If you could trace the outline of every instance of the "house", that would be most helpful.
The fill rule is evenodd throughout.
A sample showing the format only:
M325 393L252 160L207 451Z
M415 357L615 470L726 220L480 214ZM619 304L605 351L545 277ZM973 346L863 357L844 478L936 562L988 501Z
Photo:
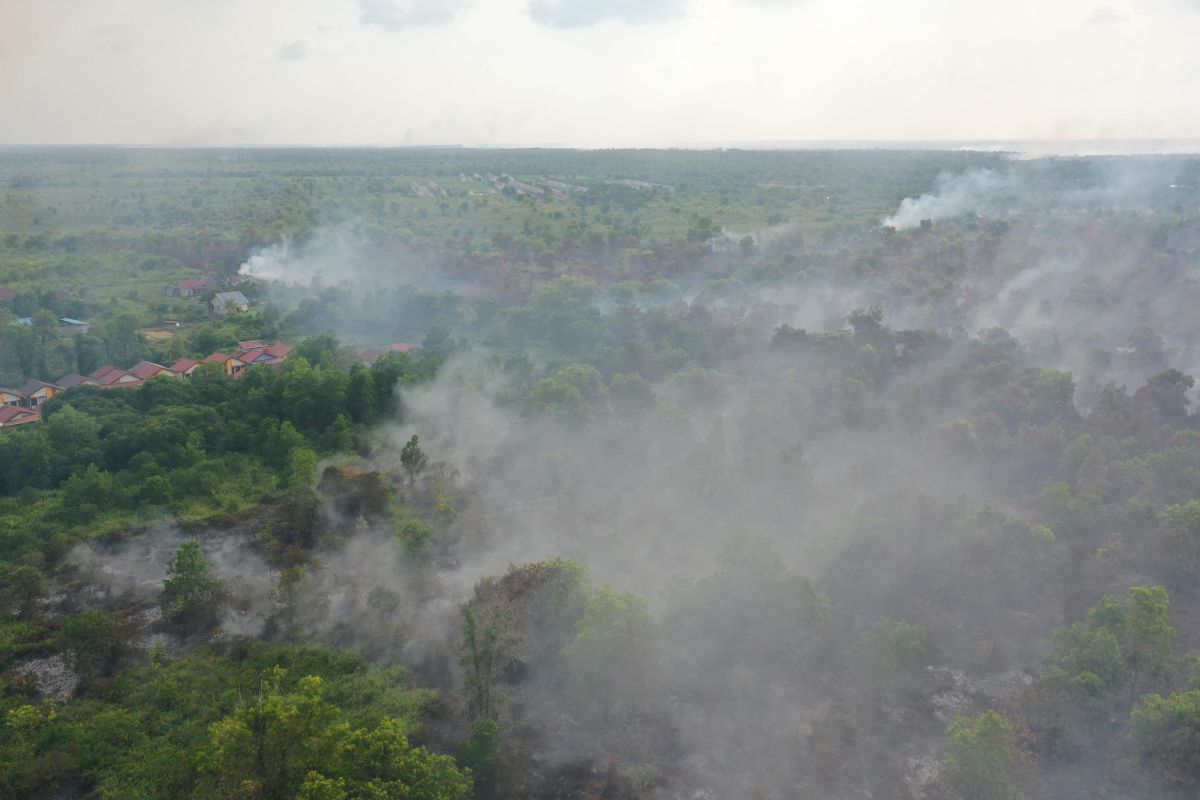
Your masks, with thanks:
M219 363L223 365L226 375L231 377L235 377L241 373L246 367L246 363L240 359L230 355L219 352L215 352L204 358L202 363Z
M106 365L91 373L91 378L96 381L99 386L106 388L130 388L142 385L144 380L136 375L112 365Z
M74 388L80 386L99 386L98 382L88 377L74 373L65 376L55 383L65 390Z
M15 291L9 287L5 286L6 287L0 287L0 303L10 303L15 297Z
M145 361L141 361L130 369L129 372L144 380L146 380L157 375L172 372L168 368L152 362Z
M189 298L201 294L215 284L213 280L209 275L199 279L182 280L177 283L167 287L165 291L166 295Z
M36 380L31 380L14 391L22 397L21 405L30 408L36 408L50 398L65 391L62 387Z
M241 342L240 345L255 345L251 347L243 347L233 354L233 358L241 361L248 365L276 365L282 363L290 354L292 350L290 346L280 343L268 346L260 342Z
M193 359L185 358L181 358L169 367L170 371L181 377L189 377L196 368L201 362Z
M216 293L209 302L209 308L215 314L223 315L234 312L245 312L249 310L249 300L239 291Z
M265 348L266 352L279 361L286 360L294 349L291 346L278 342Z
M38 422L41 418L39 413L30 409L14 406L6 405L0 408L0 429L15 427L25 424Z
M6 388L0 388L0 405L5 406L17 406L21 405L23 398L14 390Z
M87 334L91 326L85 321L67 317L59 318L59 335L65 337L71 337L77 334Z

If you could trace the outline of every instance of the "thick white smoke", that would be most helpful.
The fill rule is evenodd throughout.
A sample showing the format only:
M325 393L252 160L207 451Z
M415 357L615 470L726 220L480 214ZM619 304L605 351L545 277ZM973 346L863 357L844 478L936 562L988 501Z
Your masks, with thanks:
M972 170L956 175L944 173L938 177L935 190L915 198L905 198L895 213L883 221L883 225L902 230L916 227L924 220L934 221L956 217L971 212L995 197L998 193L1011 185L1012 180L1010 176L986 168Z

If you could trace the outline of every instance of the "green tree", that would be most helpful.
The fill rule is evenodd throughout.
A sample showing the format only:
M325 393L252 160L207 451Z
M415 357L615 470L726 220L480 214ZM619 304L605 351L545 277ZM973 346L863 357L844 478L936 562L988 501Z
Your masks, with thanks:
M409 744L404 720L385 716L372 726L354 726L341 708L325 699L326 682L318 676L306 676L292 689L283 688L286 670L276 666L264 679L258 698L240 705L233 714L211 725L208 745L200 755L201 780L194 796L197 800L241 798L248 800L289 800L293 798L341 798L345 800L381 800L386 797L419 800L460 800L471 792L470 774L459 769L450 757L431 754Z
M1184 787L1200 788L1200 689L1174 693L1167 697L1152 694L1143 697L1139 706L1133 710L1130 719L1129 738L1138 759L1151 774Z
M650 697L654 678L657 626L643 598L604 587L592 592L575 638L565 649L564 653L576 699L583 708L590 710L598 708L607 723L613 710L623 714L643 708Z
M419 444L419 437L415 433L401 449L401 463L407 474L410 484L414 482L417 475L424 470L427 460L426 456Z
M1013 779L1014 765L1014 728L1004 716L994 710L989 710L978 718L958 717L950 725L947 732L950 739L950 750L945 762L950 785L963 800L1008 800L1019 796Z
M13 565L4 570L2 596L4 602L15 609L18 616L27 619L36 615L39 601L46 596L47 586L45 577L41 571L31 565Z
M124 633L122 620L118 614L92 610L70 616L64 621L61 632L61 641L72 666L85 683L109 673L113 670L124 649Z
M395 522L396 535L409 559L422 559L428 556L432 533L431 529L420 520L412 517L402 517Z
M1175 629L1169 622L1169 595L1163 586L1148 587L1138 586L1130 588L1121 653L1131 674L1131 694L1135 696L1140 678L1144 676L1157 676L1164 673L1171 659Z
M919 685L923 669L927 662L926 630L924 626L905 622L879 619L863 638L857 649L857 656L869 683L877 690L890 690L909 691Z
M314 484L318 459L317 453L308 447L296 447L289 452L287 472L287 485L294 488L301 488L310 487Z
M458 748L456 758L459 764L471 770L474 784L474 796L479 800L487 800L495 795L495 784L500 742L500 725L493 719L482 717L475 720L472 724L469 739Z
M506 607L494 605L476 608L466 603L461 610L462 620L461 631L463 640L459 650L459 663L464 667L470 708L477 717L494 719L498 709L497 685L502 675L515 659L516 639L511 627L512 613Z
M160 600L165 616L174 623L184 627L199 630L210 628L216 625L220 604L223 598L223 588L219 580L213 573L211 565L201 551L195 539L182 544L172 559Z

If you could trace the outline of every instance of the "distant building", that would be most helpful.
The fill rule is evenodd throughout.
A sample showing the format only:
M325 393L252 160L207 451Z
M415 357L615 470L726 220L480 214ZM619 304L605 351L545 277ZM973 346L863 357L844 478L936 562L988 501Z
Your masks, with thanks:
M177 283L167 287L165 291L167 295L189 298L203 293L207 290L215 285L215 281L209 275L199 279L182 280Z
M292 350L290 346L280 343L269 346L259 341L238 343L244 346L233 354L233 358L239 360L248 366L257 365L276 365L282 363L290 354ZM252 345L247 348L243 345Z
M170 370L181 377L189 377L199 365L202 362L189 358L182 358L170 366Z
M30 409L14 406L6 405L0 408L0 429L15 427L25 424L39 422L41 418L39 413Z
M30 408L36 408L50 398L65 391L62 387L36 380L31 380L23 386L15 390L16 394L20 395L22 399L21 405Z
M249 300L239 291L217 293L209 302L209 307L212 312L221 315L237 312L245 312L249 310Z
M144 380L146 380L157 375L173 372L166 367L152 362L145 361L141 361L129 370L130 373Z
M75 388L79 386L99 386L98 382L86 376L80 375L76 373L72 373L61 378L56 384L65 390Z
M0 303L10 303L15 297L15 291L8 287L0 287Z
M6 388L0 388L0 405L5 406L21 406L23 397L14 390Z
M66 337L74 336L76 334L86 334L90 331L90 326L88 322L68 317L59 318L59 334Z
M231 377L235 377L241 373L246 367L246 363L231 355L219 352L215 352L204 358L202 363L217 363L222 364L226 375Z
M142 385L144 380L136 375L112 365L106 365L91 373L91 377L100 386L106 388L130 388Z

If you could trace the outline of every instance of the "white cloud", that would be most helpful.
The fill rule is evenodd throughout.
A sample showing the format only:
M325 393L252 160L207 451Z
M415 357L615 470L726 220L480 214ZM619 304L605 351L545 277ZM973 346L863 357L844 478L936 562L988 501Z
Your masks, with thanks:
M558 28L572 28L588 26L607 20L615 19L631 24L663 21L683 16L685 10L683 0L531 0L529 7L532 18L542 24Z
M280 59L286 61L295 61L304 60L309 54L309 50L308 43L304 40L294 40L281 46L278 53Z
M1130 18L1129 13L1110 5L1103 5L1096 8L1088 18L1087 25L1104 25L1118 23L1126 21Z
M465 4L462 0L359 0L360 20L364 25L378 26L390 32L395 32L409 26L434 25L447 23L453 20Z

